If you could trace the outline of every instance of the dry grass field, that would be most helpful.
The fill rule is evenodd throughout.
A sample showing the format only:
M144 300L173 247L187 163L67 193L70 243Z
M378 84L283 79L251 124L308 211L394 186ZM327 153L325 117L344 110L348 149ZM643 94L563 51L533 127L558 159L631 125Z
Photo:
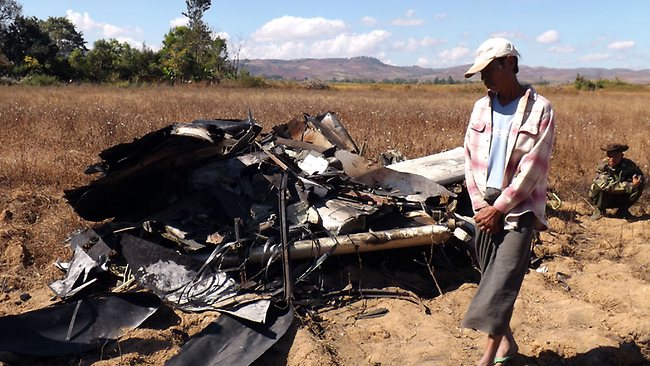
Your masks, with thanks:
M385 150L398 149L409 159L460 146L473 102L483 94L483 86L335 86L329 90L309 90L298 88L245 89L222 87L142 87L124 88L82 85L59 87L0 87L0 315L19 313L47 305L51 299L47 284L61 275L51 264L58 258L68 260L70 253L62 242L73 230L93 225L78 218L62 198L63 190L85 184L92 178L81 173L86 166L97 161L98 152L115 144L125 142L172 123L215 118L246 119L248 109L265 129L310 114L335 111L359 146L366 144L365 155L372 159ZM541 252L550 256L548 274L532 272L527 276L513 319L515 336L522 340L520 345L525 365L641 365L650 363L649 246L650 232L646 222L650 208L648 194L631 211L640 218L635 222L607 218L594 223L585 219L591 211L584 199L598 159L604 155L598 148L604 141L617 140L631 146L626 155L636 161L643 171L649 174L650 90L578 92L569 87L547 87L537 90L552 102L556 116L556 141L551 170L550 185L565 202L561 210L551 217L551 231L542 234ZM266 356L268 364L291 365L372 365L451 364L470 365L478 358L483 341L479 334L460 329L458 325L476 285L467 284L454 291L427 301L434 315L418 314L417 306L397 300L371 300L363 305L388 308L390 315L361 324L348 322L354 306L325 314L327 321L320 336L299 327L274 356ZM172 334L157 331L139 334L110 355L82 355L69 362L76 365L161 364L178 350L180 340ZM202 321L200 316L187 316L178 327L191 335ZM571 291L562 290L554 276L558 271L570 275ZM146 339L156 339L166 346L157 347ZM31 300L20 300L20 294L30 293Z
M367 143L366 157L372 158L389 149L399 149L406 157L414 158L462 145L462 139L472 104L483 92L482 86L392 86L386 87L374 86L341 87L326 91L314 91L299 89L246 89L195 87L114 88L110 87L72 86L47 88L9 87L0 88L0 121L2 128L1 140L0 181L6 187L28 185L63 189L84 182L82 168L94 160L99 151L116 143L127 142L148 132L174 122L186 122L202 118L245 118L249 109L265 128L300 117L302 113L316 114L327 111L335 111L359 145ZM576 199L584 194L596 161L602 154L598 147L602 142L614 139L627 143L631 148L627 155L647 169L650 160L650 152L646 148L650 126L649 88L647 92L578 92L568 88L543 88L538 91L553 102L557 124L556 146L551 169L551 186L564 196Z

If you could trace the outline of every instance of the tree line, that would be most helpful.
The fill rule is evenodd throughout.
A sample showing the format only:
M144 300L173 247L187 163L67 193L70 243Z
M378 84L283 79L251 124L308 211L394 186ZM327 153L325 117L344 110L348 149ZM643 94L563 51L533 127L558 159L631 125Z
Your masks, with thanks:
M22 15L22 6L15 0L0 0L0 76L18 79L27 77L42 76L66 82L170 82L174 83L204 81L217 82L242 76L238 63L229 61L226 40L213 34L210 28L203 20L203 15L211 7L211 0L186 0L187 11L183 13L189 20L187 26L172 27L165 36L160 51L154 51L145 45L137 48L115 39L101 39L94 42L92 48L88 49L82 33L66 17L50 17L44 20Z

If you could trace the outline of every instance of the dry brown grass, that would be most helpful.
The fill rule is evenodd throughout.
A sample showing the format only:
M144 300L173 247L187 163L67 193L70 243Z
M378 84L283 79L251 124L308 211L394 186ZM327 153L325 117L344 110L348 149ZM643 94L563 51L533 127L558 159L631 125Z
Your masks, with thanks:
M245 118L249 108L265 129L306 113L336 112L359 145L367 141L367 157L374 158L380 152L390 149L399 149L408 157L413 158L460 146L472 104L483 92L480 86L338 86L326 91L315 91L296 89L245 89L210 87L157 87L123 88L95 86L37 87L0 87L0 184L7 188L25 185L46 187L61 190L85 183L90 179L82 174L83 168L96 160L98 151L118 143L127 142L148 132L174 122L187 122L201 118ZM577 92L567 88L549 88L539 90L553 103L556 114L557 136L551 174L551 186L565 198L580 199L585 193L596 163L602 154L598 147L605 140L614 139L630 144L628 155L647 172L650 159L646 146L650 127L650 110L647 92Z

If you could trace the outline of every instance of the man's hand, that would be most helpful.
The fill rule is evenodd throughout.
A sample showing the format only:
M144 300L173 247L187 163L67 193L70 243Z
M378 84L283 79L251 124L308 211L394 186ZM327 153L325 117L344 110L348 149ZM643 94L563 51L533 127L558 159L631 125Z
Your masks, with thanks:
M635 175L632 176L632 185L635 189L636 188L641 184L643 180L642 176L640 176L635 174Z
M488 205L480 209L474 217L475 222L478 228L483 231L490 233L499 233L502 229L502 225L501 220L503 216L503 213L499 211L499 210L492 206Z

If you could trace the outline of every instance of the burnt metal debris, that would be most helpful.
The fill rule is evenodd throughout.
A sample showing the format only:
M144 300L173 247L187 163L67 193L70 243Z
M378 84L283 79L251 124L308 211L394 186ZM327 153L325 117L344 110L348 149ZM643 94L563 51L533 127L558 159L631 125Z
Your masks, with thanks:
M329 286L321 267L331 256L447 243L455 237L460 244L473 234L471 220L456 213L463 180L462 148L427 157L383 166L362 157L358 147L334 113L300 117L264 133L249 112L246 120L204 120L170 125L133 141L108 148L99 154L101 161L86 168L85 173L99 175L91 183L65 192L65 198L81 218L99 223L92 228L72 233L69 244L74 254L69 262L56 262L65 276L49 285L60 302L31 314L0 318L0 324L33 324L17 338L0 338L0 352L44 356L83 352L102 342L121 336L129 328L137 327L160 306L186 311L218 311L223 314L199 335L188 342L168 364L212 364L249 365L284 334L294 318L293 306L317 308L331 296L359 292ZM399 298L418 299L412 292L387 288L362 291L369 296L393 296ZM55 316L56 322L41 321ZM34 337L40 340L31 346Z
M132 293L111 294L65 303L60 303L53 306L17 315L0 317L0 328L6 331L0 332L0 351L39 356L57 356L83 352L101 347L107 340L114 339L137 327L158 309L160 301L156 296L145 292Z

